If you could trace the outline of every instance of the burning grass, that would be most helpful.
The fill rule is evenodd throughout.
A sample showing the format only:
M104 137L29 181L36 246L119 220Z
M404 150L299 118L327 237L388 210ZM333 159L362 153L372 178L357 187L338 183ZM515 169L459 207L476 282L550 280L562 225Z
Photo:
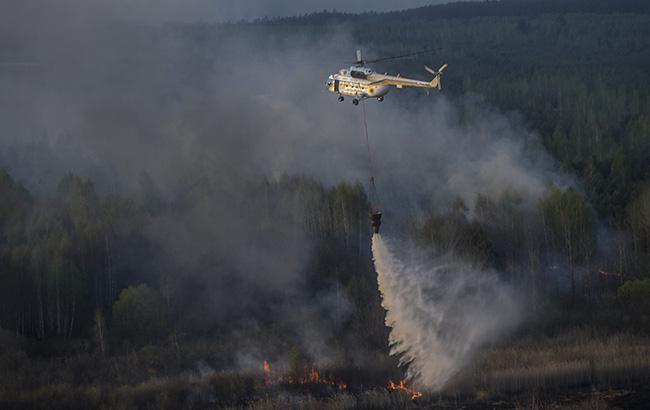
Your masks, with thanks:
M345 390L347 387L347 383L340 380L337 381L332 378L332 375L323 375L319 372L317 364L313 363L309 369L309 371L303 374L293 375L283 372L276 372L272 370L269 362L265 360L263 362L262 368L266 385L270 386L274 385L287 386L291 386L296 385L301 386L310 385L319 386L317 385L328 386L340 390Z
M309 409L382 408L411 408L415 391L409 388L405 382L391 383L395 387L391 388L359 382L368 379L358 372L343 368L321 368L315 363L300 372L264 361L258 370L247 373L235 372L180 373L174 376L157 376L132 384L112 384L104 382L76 385L70 382L43 385L35 388L21 388L9 391L0 388L0 408L68 408L72 409L99 408L123 409L140 408L173 409L184 408L246 409L283 409L288 408Z
M414 389L408 387L405 380L401 380L399 383L395 383L390 379L387 387L389 391L393 391L402 392L406 393L413 400L417 399L423 396L423 393Z
M650 377L650 339L627 334L599 335L587 330L581 330L546 339L526 339L509 345L484 350L475 359L475 365L467 369L444 392L434 393L416 390L400 379L392 361L374 360L362 368L350 366L327 366L306 362L299 366L288 365L283 362L260 362L257 369L246 372L205 371L201 369L175 371L174 356L178 365L197 362L197 357L204 357L207 368L216 364L204 348L191 354L173 349L148 348L123 356L114 356L110 360L96 356L80 356L66 361L65 366L58 368L57 383L34 377L55 364L17 354L0 356L3 372L14 372L12 377L3 377L0 387L0 408L108 408L119 409L142 408L171 409L187 408L268 409L397 409L479 407L512 408L606 408L611 402L623 408L634 408L636 403L648 402L650 397L641 396Z

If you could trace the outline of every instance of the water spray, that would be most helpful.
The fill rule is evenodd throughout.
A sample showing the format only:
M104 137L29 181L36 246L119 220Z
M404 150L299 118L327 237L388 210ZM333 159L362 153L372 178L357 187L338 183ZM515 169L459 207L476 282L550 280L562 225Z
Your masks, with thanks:
M390 354L400 358L399 364L406 369L407 380L416 386L438 392L466 366L478 349L501 336L519 321L521 311L513 290L499 279L496 273L479 269L450 259L425 257L414 252L407 258L408 264L395 257L391 249L394 242L386 243L380 234L373 234L372 250L383 307L386 311L385 325L390 328L389 340Z

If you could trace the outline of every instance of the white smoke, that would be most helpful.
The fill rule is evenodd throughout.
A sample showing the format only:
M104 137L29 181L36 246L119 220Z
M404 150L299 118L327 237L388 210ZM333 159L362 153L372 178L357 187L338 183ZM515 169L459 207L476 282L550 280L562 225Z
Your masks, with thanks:
M379 234L373 236L372 246L379 287L382 297L382 306L387 310L385 323L390 329L391 354L400 357L400 365L407 366L407 379L421 387L436 391L440 389L467 364L475 350L498 337L518 323L521 315L513 290L501 281L494 272L487 272L441 258L430 263L423 262L416 256L407 258L411 261L407 264L395 258Z

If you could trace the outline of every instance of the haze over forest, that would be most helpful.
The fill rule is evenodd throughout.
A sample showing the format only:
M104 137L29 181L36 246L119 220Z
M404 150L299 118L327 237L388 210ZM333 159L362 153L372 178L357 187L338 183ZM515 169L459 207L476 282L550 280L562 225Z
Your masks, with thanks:
M423 408L463 404L490 407L504 399L509 406L565 405L635 408L647 402L650 361L650 160L650 6L643 0L510 0L425 6L416 0L399 6L419 8L389 12L392 2L372 2L375 13L357 14L371 3L238 2L189 2L9 2L0 8L0 408L314 408ZM358 48L369 59L427 51L414 57L372 65L376 70L429 81L431 76L422 67L447 64L440 93L393 89L383 102L341 103L326 88L327 76L351 64ZM382 235L373 237L367 214L372 205L382 208ZM364 138L363 113L368 116L369 146ZM369 190L369 177L377 179L377 195Z

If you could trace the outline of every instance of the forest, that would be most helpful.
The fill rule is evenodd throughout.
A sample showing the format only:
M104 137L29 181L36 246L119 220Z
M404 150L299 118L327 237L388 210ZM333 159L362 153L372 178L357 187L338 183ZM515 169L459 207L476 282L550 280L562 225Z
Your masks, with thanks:
M372 203L365 179L326 181L300 172L262 173L223 154L224 166L214 169L192 164L162 164L181 175L166 187L145 171L128 175L129 189L115 189L108 178L119 165L100 173L62 163L44 186L33 183L20 163L22 156L40 158L39 148L0 142L0 408L402 408L459 407L459 400L482 409L507 400L503 408L532 408L562 401L577 408L640 407L650 396L644 385L650 378L650 122L650 7L644 1L507 0L453 3L397 12L354 15L328 11L300 17L217 24L177 23L132 28L145 48L162 38L175 40L184 47L182 87L194 87L232 45L245 39L271 51L295 43L278 41L289 34L317 47L342 28L368 56L387 56L429 50L427 54L376 67L416 78L430 61L450 64L443 78L443 93L459 112L454 127L471 131L477 103L522 124L570 183L547 182L539 196L511 189L477 192L470 201L458 194L426 201L417 214L386 207L400 224L387 231L433 258L441 255L496 274L525 301L526 319L506 336L480 347L469 363L439 392L396 394L385 385L404 378L404 369L391 354L373 258L368 212ZM414 93L393 94L385 101L411 111L429 97ZM209 123L210 114L192 113L182 120ZM574 391L592 391L592 396L570 396ZM124 120L123 111L115 111L109 119ZM144 119L127 137L150 124Z

